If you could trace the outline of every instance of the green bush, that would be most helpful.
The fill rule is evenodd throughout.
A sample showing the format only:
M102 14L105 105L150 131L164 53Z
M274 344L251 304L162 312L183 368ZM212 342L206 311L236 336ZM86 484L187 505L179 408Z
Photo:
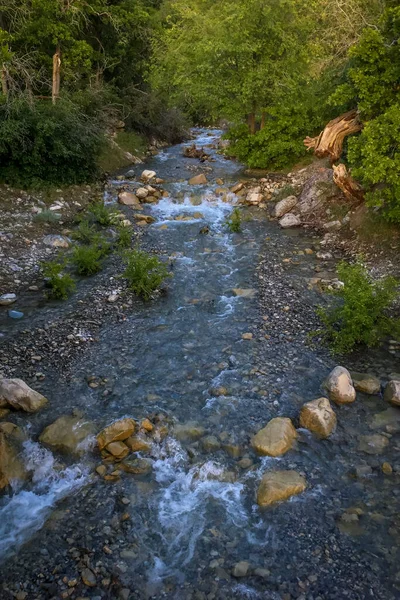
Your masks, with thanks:
M342 261L337 268L339 278L345 285L334 293L340 301L336 305L327 309L320 307L317 312L324 326L323 336L331 345L334 352L344 354L352 351L356 345L361 344L368 346L375 346L387 335L395 336L400 334L400 320L389 316L388 312L398 294L398 281L392 277L386 277L377 281L373 280L366 269L361 263L351 265Z
M46 209L41 212L34 215L33 220L34 222L41 223L58 223L61 218L60 214L55 212L48 209Z
M88 219L93 222L98 224L103 227L108 227L114 224L116 220L117 211L114 208L105 206L103 202L97 202L91 206L88 215Z
M161 284L170 274L166 265L156 256L135 248L134 250L124 252L125 269L121 277L127 278L128 286L136 295L140 296L145 300L150 299L153 293L159 288Z
M129 228L121 226L120 228L119 226L117 233L118 233L117 246L121 249L125 249L130 248L132 239L132 233L131 228Z
M103 248L96 245L88 245L84 246L78 246L74 248L72 256L72 262L74 265L78 274L85 276L93 275L101 270L101 260L105 253Z
M36 186L46 184L78 184L93 180L98 172L96 161L103 141L103 135L95 119L86 117L73 102L67 99L60 99L55 105L45 100L33 100L23 95L0 101L0 180L16 185L27 186Z
M72 236L73 239L87 245L92 244L98 242L100 234L96 230L94 226L89 221L85 219L80 222L78 227L73 231Z
M226 224L231 233L239 233L241 230L241 222L242 220L240 211L238 207L235 207L232 212L230 216L226 221Z
M65 265L56 261L50 261L41 264L42 271L49 289L48 296L57 299L66 299L75 290L76 286L75 282L70 275L64 272Z

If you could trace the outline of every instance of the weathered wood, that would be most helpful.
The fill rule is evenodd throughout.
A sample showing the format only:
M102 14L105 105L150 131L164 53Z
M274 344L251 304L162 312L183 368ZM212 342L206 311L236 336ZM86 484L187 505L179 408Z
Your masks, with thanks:
M52 89L52 101L54 105L59 96L60 88L60 79L61 57L61 52L60 47L57 47L55 54L53 56L53 66Z
M189 147L185 147L183 151L183 155L187 158L193 158L198 159L202 162L209 159L210 155L205 152L203 148L199 149L197 148L195 144L191 144L193 145Z
M314 138L308 137L304 139L304 145L309 149L314 149L314 154L320 158L329 157L332 163L339 159L342 153L344 139L349 135L358 132L363 128L359 118L357 110L352 110L336 118L329 122L319 136Z
M355 181L347 170L345 164L340 164L336 166L333 164L333 179L336 185L342 190L345 195L347 199L353 202L361 203L364 199L364 193L363 189L359 183Z

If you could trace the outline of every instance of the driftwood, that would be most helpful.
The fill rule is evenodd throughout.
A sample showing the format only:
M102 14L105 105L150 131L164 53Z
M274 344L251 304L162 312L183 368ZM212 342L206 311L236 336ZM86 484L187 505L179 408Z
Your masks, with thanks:
M353 202L361 203L364 199L364 193L363 189L359 183L354 180L348 172L344 164L340 164L336 166L333 164L333 179L336 185L342 190L345 195L347 199Z
M319 136L314 138L308 137L304 139L304 145L309 149L314 149L314 154L319 158L329 157L332 163L339 159L342 153L343 142L346 136L357 132L362 129L362 125L360 121L356 110L352 110L336 118L329 122Z
M195 144L193 144L193 145L189 147L185 147L183 151L183 155L187 158L193 158L198 159L202 162L209 159L210 155L209 156L206 152L205 153L203 148L199 149L197 148Z
M53 56L53 66L52 89L52 101L54 105L59 96L60 88L60 79L61 57L61 51L58 46L55 53Z

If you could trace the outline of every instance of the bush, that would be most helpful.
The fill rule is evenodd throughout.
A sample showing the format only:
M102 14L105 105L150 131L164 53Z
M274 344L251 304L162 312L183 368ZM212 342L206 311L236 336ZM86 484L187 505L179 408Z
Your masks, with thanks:
M121 249L126 249L130 247L131 246L132 236L132 232L130 228L124 227L122 227L122 226L118 228L118 233L117 246Z
M377 345L386 335L400 335L400 320L389 317L388 312L398 294L397 290L398 282L392 277L386 277L378 281L373 280L363 265L359 263L351 265L343 262L338 265L338 275L344 286L333 293L340 299L339 304L328 309L320 307L317 312L325 328L323 334L335 353L348 353L358 344L369 346Z
M104 227L108 227L114 224L116 219L117 211L113 208L105 206L103 202L97 202L92 205L88 213L88 217L91 221L96 223Z
M241 230L241 214L239 208L235 207L232 212L229 218L227 219L226 224L231 233L239 233Z
M139 249L135 249L130 251L126 251L124 255L125 269L121 277L127 278L128 286L136 295L141 296L144 300L148 300L152 295L160 286L164 279L170 275L166 265L157 257Z
M58 222L61 218L60 214L55 212L48 209L46 209L41 212L34 215L33 220L34 222L41 223L54 223Z
M51 261L41 264L43 274L50 289L47 296L57 299L66 299L75 290L76 286L75 282L69 274L64 273L64 264L53 261Z
M31 100L26 95L0 101L0 179L13 185L34 186L49 184L79 184L93 180L98 173L97 160L103 140L102 132L95 119L86 117L73 102L67 99L61 99L54 105L46 100Z
M73 249L72 262L74 265L78 274L85 276L93 275L101 270L101 259L105 253L104 248L94 245L88 246L78 246Z
M93 225L87 220L82 220L79 225L72 234L73 239L87 245L95 243L99 241L100 235L95 229Z

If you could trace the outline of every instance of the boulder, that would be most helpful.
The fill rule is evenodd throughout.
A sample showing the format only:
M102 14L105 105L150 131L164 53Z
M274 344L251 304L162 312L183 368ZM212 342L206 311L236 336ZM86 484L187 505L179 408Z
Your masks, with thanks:
M246 198L246 203L252 205L257 205L263 202L264 198L263 194L261 193L260 188L254 188L247 193Z
M141 179L146 180L144 181L149 181L155 177L156 177L156 172L151 170L144 170L141 175Z
M14 293L6 293L2 295L0 295L0 306L6 306L10 305L15 302L16 302L17 298L16 294Z
M46 235L43 239L43 243L48 246L56 248L68 248L70 244L70 240L66 237L61 235L53 234L48 234L50 235Z
M21 379L2 379L0 382L0 407L10 406L17 410L22 410L30 413L35 412L42 408L48 401L45 397L31 388Z
M273 456L279 456L286 453L292 447L297 435L296 431L290 419L288 418L277 417L273 419L262 429L254 436L251 443L256 452L262 455Z
M11 439L12 435L8 435L4 432L0 430L0 490L4 489L14 481L23 480L27 476L23 465L18 456L19 451Z
M123 205L128 206L132 206L136 208L134 209L140 209L142 208L140 204L140 202L138 198L134 193L123 191L118 196L118 202Z
M141 434L137 434L129 437L125 440L125 444L129 447L132 452L149 452L152 446L151 442L145 435Z
M378 378L371 374L365 374L351 371L351 376L353 385L356 390L365 394L374 395L379 394L381 389L381 384Z
M346 404L354 402L356 398L356 392L352 382L351 376L348 370L341 366L336 366L329 375L325 383L325 386L328 391L330 399L337 404Z
M384 400L396 406L400 406L400 380L391 380L387 385L385 389L384 396Z
M334 430L336 426L336 416L327 398L319 398L303 405L300 414L300 425L303 427L308 429L322 438L327 438Z
M389 441L387 437L381 434L372 434L372 435L359 436L359 445L358 449L363 452L373 455L381 454L384 450L389 444Z
M188 183L191 185L202 185L207 183L207 179L205 175L204 174L200 174L196 176L195 176L190 179Z
M130 418L126 418L119 420L106 427L97 435L97 439L98 445L100 450L102 450L111 443L117 441L123 441L127 439L134 433L136 424L134 420Z
M279 225L283 228L288 228L297 227L301 225L301 221L299 217L289 212L279 220Z
M296 205L297 204L297 200L296 196L292 195L285 198L281 200L277 203L275 207L274 212L275 217L279 218L283 217L286 213L290 212Z
M83 453L85 449L84 441L91 435L94 434L94 426L89 422L81 418L71 415L65 415L60 417L54 422L44 429L39 438L40 442L46 445L61 451L78 455Z
M106 450L116 458L119 459L125 458L129 453L129 449L128 447L124 442L120 441L113 441L106 446Z
M304 477L292 470L288 470L286 471L272 471L264 474L257 492L257 503L261 506L268 506L276 502L288 499L292 496L300 494L305 490L307 485Z
M230 189L231 192L235 194L239 192L243 189L244 185L242 182L239 182Z
M314 211L318 207L325 196L327 197L332 194L336 187L333 181L333 170L328 168L320 168L317 173L311 176L305 184L300 195L298 205L301 214L306 214Z

